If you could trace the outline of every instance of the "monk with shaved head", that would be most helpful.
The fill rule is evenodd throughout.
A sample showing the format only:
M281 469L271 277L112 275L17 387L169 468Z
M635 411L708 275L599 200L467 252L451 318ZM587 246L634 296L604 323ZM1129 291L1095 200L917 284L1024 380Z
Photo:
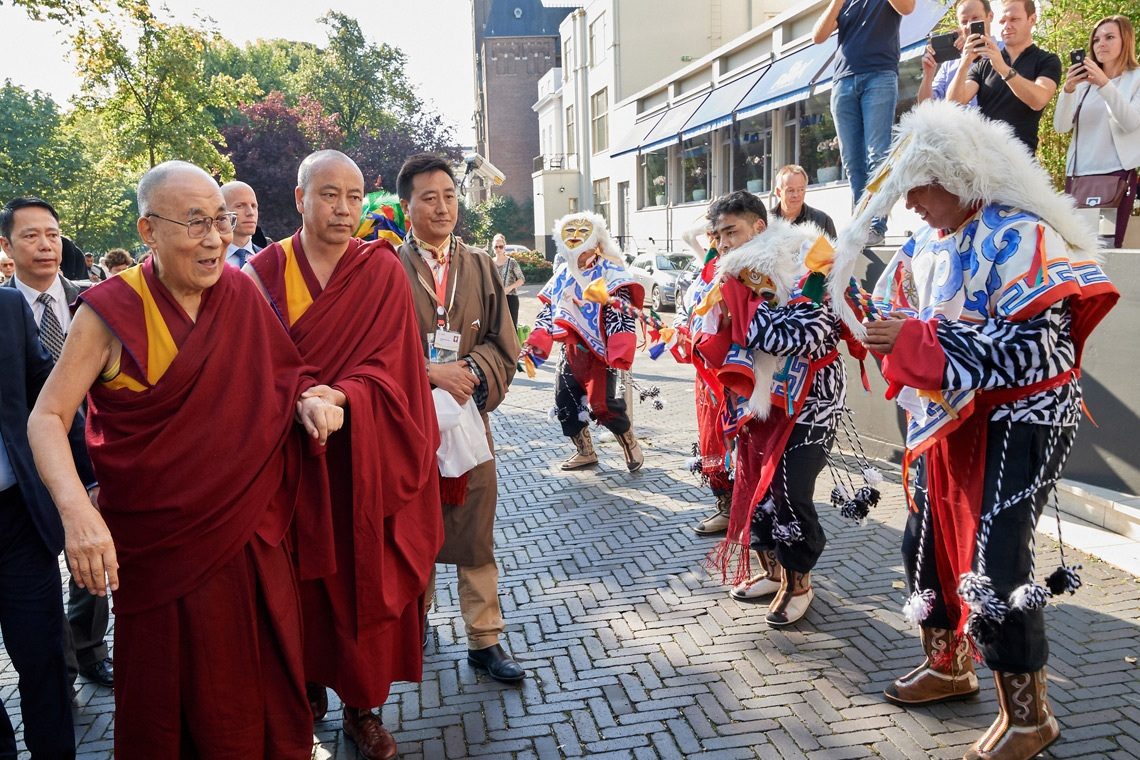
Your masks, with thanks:
M299 167L295 199L304 224L293 236L265 248L245 268L259 283L307 363L317 367L317 380L333 389L325 398L346 410L346 428L331 441L327 458L335 540L336 573L301 585L305 635L305 663L314 718L327 711L327 685L343 702L343 728L366 760L394 757L397 745L372 709L386 702L392 682L421 680L426 587L442 542L442 518L436 457L439 435L410 288L394 249L385 241L366 242L352 237L360 221L365 192L363 175L345 154L327 149L308 156Z
M343 422L343 411L329 402L282 327L249 278L222 262L236 222L215 182L201 168L170 161L150 169L138 185L138 232L153 254L146 262L84 292L60 359L41 392L29 423L29 437L38 468L60 513L65 531L65 554L76 583L101 597L113 591L116 617L115 756L119 758L309 759L313 741L304 684L297 576L287 536L294 519L307 536L306 546L295 548L302 578L331 572L332 532L324 493L323 443ZM89 399L88 448L101 486L98 509L89 502L68 450L66 431L85 396Z

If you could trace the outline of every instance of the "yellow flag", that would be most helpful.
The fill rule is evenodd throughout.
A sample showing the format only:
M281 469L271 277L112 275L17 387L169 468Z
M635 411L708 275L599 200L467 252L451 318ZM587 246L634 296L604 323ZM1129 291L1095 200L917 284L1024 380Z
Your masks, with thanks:
M605 305L609 303L610 298L607 283L604 278L598 278L591 283L583 292L583 297L586 301L590 301Z
M830 272L834 261L835 249L827 239L821 235L817 239L806 254L804 261L805 266L811 271L826 275Z

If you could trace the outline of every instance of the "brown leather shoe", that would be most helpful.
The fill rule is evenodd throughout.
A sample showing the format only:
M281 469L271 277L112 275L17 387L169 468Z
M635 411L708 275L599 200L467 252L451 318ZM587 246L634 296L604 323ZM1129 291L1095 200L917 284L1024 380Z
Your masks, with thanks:
M390 760L397 756L397 745L390 733L385 729L377 715L369 710L353 708L346 705L343 709L343 731L356 745L360 756L366 760Z
M570 437L576 449L574 454L560 465L561 470L574 470L598 464L598 457L593 446L592 439L588 428L583 428L579 433Z
M1046 672L1043 668L1035 673L1013 673L995 672L994 676L999 705L999 714L996 720L964 756L964 760L1029 760L1045 749L1060 737L1059 726L1048 703L1046 692Z
M969 648L969 644L965 637L959 638L951 651L952 634L948 629L921 627L920 632L926 658L922 664L887 687L884 694L889 701L903 705L921 705L968 698L978 693L979 686Z

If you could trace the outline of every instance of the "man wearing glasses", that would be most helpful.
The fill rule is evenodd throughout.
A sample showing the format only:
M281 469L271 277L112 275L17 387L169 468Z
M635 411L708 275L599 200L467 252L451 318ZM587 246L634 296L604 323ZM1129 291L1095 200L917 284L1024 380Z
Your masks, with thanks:
M138 231L154 256L83 294L59 362L43 387L27 428L38 469L63 521L67 561L78 584L101 598L114 591L116 618L115 756L122 760L181 757L188 746L204 757L309 759L312 746L311 722L304 690L298 588L284 537L292 520L306 531L306 545L297 549L303 572L330 572L331 566L307 559L310 547L331 547L331 530L314 530L328 524L327 501L297 497L297 476L310 472L298 419L317 450L343 422L343 411L305 390L323 391L309 375L289 337L248 278L222 261L235 223L216 184L202 169L183 162L167 162L152 169L140 180ZM100 477L98 507L91 505L67 447L66 432L80 404L89 393L89 454Z

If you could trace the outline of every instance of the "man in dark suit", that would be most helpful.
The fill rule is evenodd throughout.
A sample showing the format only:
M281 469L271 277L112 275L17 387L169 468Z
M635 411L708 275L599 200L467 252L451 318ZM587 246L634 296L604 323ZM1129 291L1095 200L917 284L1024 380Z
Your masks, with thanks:
M38 475L27 439L27 417L54 363L41 344L31 310L17 291L0 287L0 368L0 620L7 652L18 674L24 740L33 760L62 760L76 757L71 706L72 694L64 654L63 604L59 591L58 556L64 545L63 527L58 513ZM77 416L70 435L71 449L82 479L93 494L97 489L83 439L83 417ZM0 702L0 757L16 758L15 733L7 712Z
M81 289L59 272L65 241L60 232L57 214L50 204L37 198L17 198L6 204L0 212L0 248L15 261L15 275L4 285L19 291L31 309L40 339L53 360L57 359L70 326L71 316L69 306L75 300ZM97 597L80 588L69 578L67 647L68 665L72 683L79 672L93 682L109 687L113 685L113 667L105 640L109 623L109 603L105 597Z
M258 231L258 223L259 215L256 194L251 186L242 181L233 181L222 186L221 190L228 210L238 215L234 228L232 241L228 246L225 258L226 263L241 269L249 258L263 247L254 242L253 238Z

